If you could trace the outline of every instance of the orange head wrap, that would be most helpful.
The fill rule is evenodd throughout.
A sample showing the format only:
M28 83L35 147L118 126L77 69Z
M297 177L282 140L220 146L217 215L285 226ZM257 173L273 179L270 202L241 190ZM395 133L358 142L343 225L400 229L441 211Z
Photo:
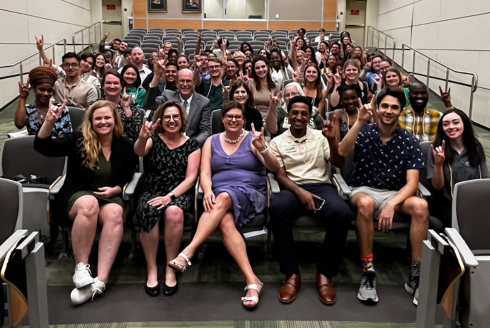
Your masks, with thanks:
M51 69L44 66L40 66L33 69L29 72L29 76L30 84L34 87L40 84L47 83L54 86L56 79L57 81L57 76L55 72Z

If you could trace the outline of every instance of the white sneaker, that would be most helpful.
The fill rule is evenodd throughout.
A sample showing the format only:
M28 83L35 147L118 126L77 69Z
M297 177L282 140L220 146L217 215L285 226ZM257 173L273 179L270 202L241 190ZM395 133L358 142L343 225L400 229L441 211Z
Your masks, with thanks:
M100 281L98 278L93 279L93 283L89 285L82 288L75 288L71 293L71 300L74 305L78 305L84 303L90 299L94 300L93 299L96 294L101 294L105 289L105 283Z
M89 264L84 264L83 262L79 262L75 269L75 272L73 276L73 281L75 288L81 288L91 284L95 281L94 280L91 275L90 266Z

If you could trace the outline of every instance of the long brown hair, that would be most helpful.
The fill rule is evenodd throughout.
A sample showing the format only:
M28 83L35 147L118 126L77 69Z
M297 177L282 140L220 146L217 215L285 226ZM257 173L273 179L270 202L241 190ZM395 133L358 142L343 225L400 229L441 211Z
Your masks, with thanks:
M109 101L104 100L100 100L91 105L86 111L84 121L82 125L83 140L79 146L79 151L81 152L83 160L82 165L93 170L98 169L98 157L102 147L102 145L99 137L93 128L93 115L96 110L104 107L108 107L110 108L114 118L114 124L113 137L121 137L123 134L123 125L119 113L117 112L116 105Z
M276 88L276 83L272 80L270 71L270 67L269 62L267 58L263 56L257 56L253 59L252 66L252 70L251 77L252 77L254 81L256 86L256 90L259 91L261 90L261 83L259 77L256 75L255 70L255 66L257 62L262 61L265 63L268 68L267 71L267 86L269 90L272 90Z
M317 77L314 83L315 84L314 87L316 89L317 93L316 99L320 99L322 98L322 94L323 88L321 78L321 73L319 68L316 64L312 63L311 63L307 65L306 66L303 73L305 75L306 72L309 67L313 67L317 72ZM303 88L306 87L306 77L303 86Z

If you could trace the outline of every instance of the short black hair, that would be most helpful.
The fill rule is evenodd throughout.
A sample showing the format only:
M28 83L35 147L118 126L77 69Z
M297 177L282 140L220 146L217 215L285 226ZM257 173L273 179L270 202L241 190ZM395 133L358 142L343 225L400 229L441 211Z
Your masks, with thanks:
M80 58L76 53L72 52L70 52L66 53L66 54L62 56L62 63L63 63L65 59L74 58L79 62L80 62Z
M291 109L293 104L298 103L302 103L307 105L308 107L309 113L311 116L312 112L312 104L310 100L307 97L303 96L295 96L297 97L293 97L289 102L287 108L288 112L288 114ZM402 92L403 94L403 91Z
M93 69L95 65L95 58L93 54L88 52L86 53L84 53L80 56L81 60L87 61L87 58L92 58L92 66L91 68Z
M337 88L337 91L340 97L342 97L342 94L347 91L350 90L352 90L357 93L356 85L350 85L344 84Z
M298 34L301 30L305 35L306 31L304 28L300 28L299 30L298 28Z
M379 104L380 106L382 100L387 96L391 96L397 98L399 102L401 107L400 109L401 109L405 108L406 104L406 99L404 91L401 88L397 87L388 87L381 90L376 99L379 107Z
M117 38L115 38L111 41L117 41L121 42L121 39Z
M179 65L178 67L177 62L174 61L170 61L166 63L165 67L167 68L169 66L175 66L177 71L179 71Z

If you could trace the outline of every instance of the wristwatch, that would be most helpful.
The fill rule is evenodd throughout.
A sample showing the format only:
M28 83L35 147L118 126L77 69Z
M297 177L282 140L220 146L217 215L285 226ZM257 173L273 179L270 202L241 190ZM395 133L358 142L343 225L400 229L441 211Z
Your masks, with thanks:
M168 196L170 196L171 200L172 201L176 199L175 195L173 193L169 193Z

